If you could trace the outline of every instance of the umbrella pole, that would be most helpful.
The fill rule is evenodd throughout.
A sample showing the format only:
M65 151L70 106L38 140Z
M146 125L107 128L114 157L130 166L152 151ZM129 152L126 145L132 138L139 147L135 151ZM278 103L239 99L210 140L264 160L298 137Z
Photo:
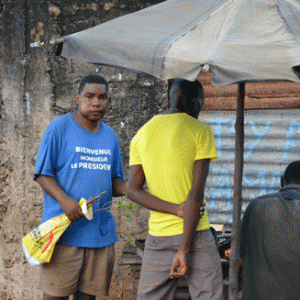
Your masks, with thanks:
M239 83L238 88L237 107L235 128L236 132L235 151L235 159L234 182L233 207L233 220L231 242L230 269L229 267L229 300L236 300L238 293L238 282L239 260L240 227L241 201L242 203L242 180L244 157L244 110L245 88L245 83Z

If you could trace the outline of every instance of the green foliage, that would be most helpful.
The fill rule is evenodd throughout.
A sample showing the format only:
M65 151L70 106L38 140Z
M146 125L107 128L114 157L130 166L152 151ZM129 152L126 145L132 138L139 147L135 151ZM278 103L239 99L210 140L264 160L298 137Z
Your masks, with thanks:
M124 212L129 212L127 211L134 212L138 207L138 205L134 203L122 200L117 200L119 201L113 200L112 201L105 204L104 206L97 210L94 210L94 214L95 212L104 211L109 211L110 209L109 204L116 202L117 202L118 206L118 208L122 210L123 212L123 216L125 217L125 221L127 222L131 222L132 220L132 218L130 214Z
M132 212L136 210L138 207L138 205L134 203L130 202L123 201L119 200L118 203L118 207L124 212L128 211L127 210ZM123 214L123 215L125 218L126 222L131 222L132 219L131 215L127 214Z
M128 244L133 247L136 248L136 246L135 241L128 241L128 240L124 242L127 244Z
M125 216L125 221L127 222L131 222L132 218L129 214L123 214L124 218Z

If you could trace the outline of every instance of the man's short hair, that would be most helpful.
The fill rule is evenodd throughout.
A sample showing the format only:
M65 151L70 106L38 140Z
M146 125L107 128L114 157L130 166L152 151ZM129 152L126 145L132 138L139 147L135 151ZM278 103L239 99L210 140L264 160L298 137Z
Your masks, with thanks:
M283 178L286 184L295 183L296 183L300 184L300 161L295 161L291 163L287 166L287 167L284 173Z
M197 99L201 107L203 106L205 97L204 90L201 84L198 80L192 81L190 81L182 79L175 79L171 87L170 92L170 96L175 98L179 96L180 97L185 96L188 100Z
M102 76L98 75L89 75L85 77L84 77L80 83L79 87L78 94L82 94L81 93L85 85L88 84L94 83L99 84L104 84L106 87L108 93L108 84L107 82Z

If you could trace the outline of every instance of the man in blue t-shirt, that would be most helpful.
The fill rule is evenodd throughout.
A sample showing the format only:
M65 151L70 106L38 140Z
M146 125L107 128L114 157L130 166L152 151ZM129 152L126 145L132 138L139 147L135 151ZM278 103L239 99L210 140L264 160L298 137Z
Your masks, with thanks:
M75 299L96 299L96 296L107 296L114 263L114 244L117 240L117 235L114 220L109 210L112 202L112 196L121 196L126 189L126 183L124 182L122 164L118 139L116 133L111 128L101 121L112 100L108 96L108 84L102 76L91 75L84 78L80 84L79 91L75 98L78 108L76 112L67 114L54 119L47 128L41 141L37 156L34 179L38 182L45 192L42 222L64 213L72 223L64 233L57 244L50 262L41 266L41 285L44 300L68 299L69 295L74 295ZM94 210L98 210L91 221L84 218L78 201L83 197L87 199L105 192L94 206Z

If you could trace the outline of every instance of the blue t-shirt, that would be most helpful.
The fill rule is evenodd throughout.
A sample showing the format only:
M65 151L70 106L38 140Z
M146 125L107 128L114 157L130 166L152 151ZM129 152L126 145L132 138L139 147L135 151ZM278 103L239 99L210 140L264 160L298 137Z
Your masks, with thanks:
M114 130L101 121L100 129L98 133L92 133L84 129L74 118L71 113L55 118L49 125L45 131L38 150L34 178L38 175L46 175L55 177L62 188L68 195L80 201L81 197L88 198L99 195L101 192L106 191L101 197L99 202L95 203L94 210L101 208L107 208L105 211L95 212L93 220L88 221L85 217L71 224L59 240L58 244L80 247L85 247L98 248L107 246L117 241L117 235L113 216L110 212L112 197L112 180L116 178L123 178L123 174L122 163L119 144L117 136ZM59 203L45 193L44 200L44 210L42 220L44 222L63 213Z

